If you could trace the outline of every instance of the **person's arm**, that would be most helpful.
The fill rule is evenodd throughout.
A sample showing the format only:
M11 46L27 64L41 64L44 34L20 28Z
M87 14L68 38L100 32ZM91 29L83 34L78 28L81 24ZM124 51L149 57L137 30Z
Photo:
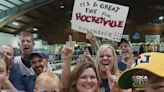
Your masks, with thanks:
M88 31L86 35L86 39L88 39L89 40L91 44L93 44L94 47L96 51L100 48L99 47L98 41L94 35L91 31Z
M66 91L69 86L71 77L71 63L73 56L73 51L74 47L72 41L72 36L69 36L69 43L64 47L62 53L63 51L63 58L64 62L61 75L61 80L63 87L63 92L67 92Z

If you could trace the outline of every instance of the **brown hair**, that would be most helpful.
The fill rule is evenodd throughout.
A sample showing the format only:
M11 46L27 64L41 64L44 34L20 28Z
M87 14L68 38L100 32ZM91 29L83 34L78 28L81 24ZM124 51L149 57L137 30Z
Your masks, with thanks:
M85 61L87 62L81 62L79 63L75 66L73 72L72 70L71 81L69 87L69 92L77 92L76 85L77 82L80 76L85 69L89 68L93 68L94 72L95 71L98 82L98 87L96 91L96 92L100 92L100 86L99 86L101 82L100 77L98 73L97 69L94 63L90 61Z

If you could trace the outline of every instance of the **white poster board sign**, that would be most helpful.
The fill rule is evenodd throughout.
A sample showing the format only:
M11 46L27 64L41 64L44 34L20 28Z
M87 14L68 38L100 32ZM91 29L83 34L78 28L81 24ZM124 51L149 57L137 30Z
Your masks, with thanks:
M126 22L127 15L128 13L129 7L115 4L110 3L101 1L91 0L75 0L74 5L72 16L71 24L72 24L71 26L73 30L78 31L84 33L86 33L87 31L91 31L95 34L93 35L100 37L105 38L116 41L120 41Z

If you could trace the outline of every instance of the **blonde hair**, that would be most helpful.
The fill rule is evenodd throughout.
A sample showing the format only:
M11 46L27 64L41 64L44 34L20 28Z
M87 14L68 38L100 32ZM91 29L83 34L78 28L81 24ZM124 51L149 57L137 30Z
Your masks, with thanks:
M19 34L19 39L20 41L22 37L31 37L31 41L35 41L34 40L33 36L31 32L26 32L24 31Z
M96 59L96 65L99 69L99 63L100 65L99 61L100 63L100 55L108 48L112 50L112 52L114 59L114 64L113 65L111 74L114 75L119 76L118 66L117 57L115 50L116 49L112 48L114 47L109 44L104 44L101 46L100 47L97 52Z
M14 53L15 55L14 48L12 45L8 44L4 44L0 46L0 49L4 47L8 47L12 49L13 55L13 59L14 57Z
M55 74L51 71L46 71L48 72L44 72L40 74L37 78L35 82L35 89L37 89L38 88L40 84L45 84L53 86L54 88L58 88L60 92L62 88L62 85L57 75Z

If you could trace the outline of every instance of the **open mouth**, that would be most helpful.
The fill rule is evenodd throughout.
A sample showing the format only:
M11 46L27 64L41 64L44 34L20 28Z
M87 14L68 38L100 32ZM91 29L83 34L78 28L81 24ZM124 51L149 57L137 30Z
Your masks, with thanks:
M122 55L127 56L128 54L127 50L126 52L123 52Z
M90 89L94 86L91 85L84 85L85 88Z
M107 64L108 66L110 61L107 60L103 60L102 63L102 65L106 66Z
M108 66L110 64L103 64L104 66Z
M30 49L27 47L24 48L25 51Z
M121 53L126 54L128 53L128 51L124 51Z

